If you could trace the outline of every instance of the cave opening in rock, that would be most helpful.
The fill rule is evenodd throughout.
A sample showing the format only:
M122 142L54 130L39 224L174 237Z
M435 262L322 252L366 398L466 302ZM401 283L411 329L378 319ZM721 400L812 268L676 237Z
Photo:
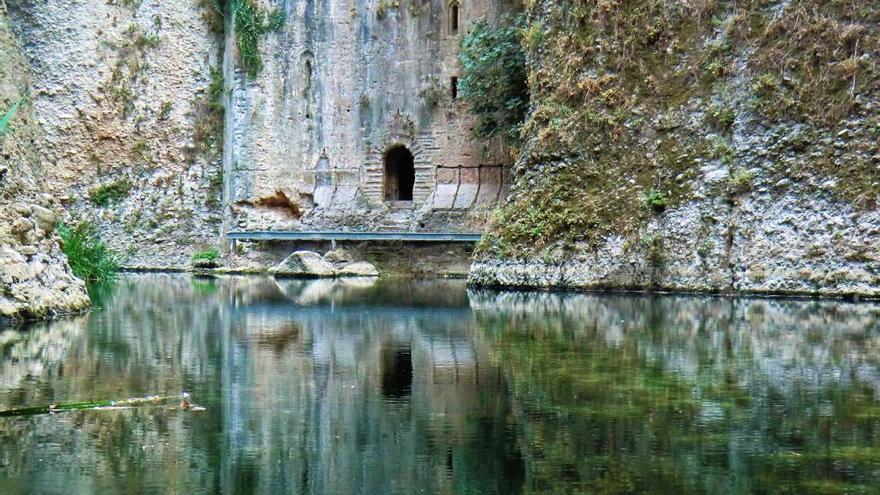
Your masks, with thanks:
M415 181L414 158L411 152L405 146L396 146L388 151L385 155L384 163L385 183L385 197L386 201L413 201L413 190Z

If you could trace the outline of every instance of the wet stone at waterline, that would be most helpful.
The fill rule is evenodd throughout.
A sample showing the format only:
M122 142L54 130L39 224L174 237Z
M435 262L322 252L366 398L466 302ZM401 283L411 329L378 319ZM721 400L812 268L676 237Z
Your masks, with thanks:
M75 318L0 331L0 411L130 398L116 406L0 417L0 493L489 493L875 493L880 480L880 303L467 291L463 282L366 279L292 280L235 277L205 280L176 275L123 276L97 311ZM181 407L181 390L204 411Z

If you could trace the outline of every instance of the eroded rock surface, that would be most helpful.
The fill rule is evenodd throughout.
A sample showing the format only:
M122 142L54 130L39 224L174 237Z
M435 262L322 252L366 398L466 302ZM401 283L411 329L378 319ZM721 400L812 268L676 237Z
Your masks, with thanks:
M221 169L223 76L220 69L222 37L206 20L212 2L193 0L173 1L91 1L87 2L8 0L9 17L6 21L21 41L24 57L31 71L30 99L41 133L34 138L45 170L40 189L58 198L72 219L94 222L107 244L122 255L127 266L146 268L187 268L192 252L216 246L220 228L220 206L223 182Z
M20 319L49 317L56 314L78 311L88 306L90 301L83 282L73 275L61 250L55 228L62 211L59 203L53 195L37 192L44 183L46 163L33 144L39 134L27 96L29 80L27 66L21 56L19 45L11 32L4 4L0 1L0 116L6 115L10 108L17 108L6 129L0 129L0 320L11 318Z

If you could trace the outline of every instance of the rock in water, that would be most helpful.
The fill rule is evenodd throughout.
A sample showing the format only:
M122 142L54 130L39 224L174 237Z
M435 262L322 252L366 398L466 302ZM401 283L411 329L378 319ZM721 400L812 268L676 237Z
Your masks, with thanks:
M322 258L319 254L309 251L296 251L270 271L276 276L289 277L313 278L330 277L335 277L336 271L332 264Z
M372 264L368 262L356 262L347 265L338 270L337 275L341 277L379 277L379 270Z
M324 255L324 259L329 262L337 265L341 264L345 264L353 262L355 258L350 252L344 249L339 248L328 252Z

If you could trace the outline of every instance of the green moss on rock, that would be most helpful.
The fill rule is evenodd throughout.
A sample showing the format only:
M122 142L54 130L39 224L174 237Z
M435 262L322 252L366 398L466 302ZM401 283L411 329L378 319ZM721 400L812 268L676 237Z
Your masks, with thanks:
M877 141L880 82L871 54L880 53L880 11L858 2L827 2L816 0L769 1L601 0L528 1L523 45L527 51L532 108L523 127L513 193L507 206L499 211L480 254L505 257L532 256L549 247L588 249L611 235L631 236L647 223L652 214L643 199L652 191L663 195L669 208L694 200L706 165L726 171L734 177L712 194L750 194L754 184L785 184L805 194L827 194L863 209L875 208L880 189L880 145Z

